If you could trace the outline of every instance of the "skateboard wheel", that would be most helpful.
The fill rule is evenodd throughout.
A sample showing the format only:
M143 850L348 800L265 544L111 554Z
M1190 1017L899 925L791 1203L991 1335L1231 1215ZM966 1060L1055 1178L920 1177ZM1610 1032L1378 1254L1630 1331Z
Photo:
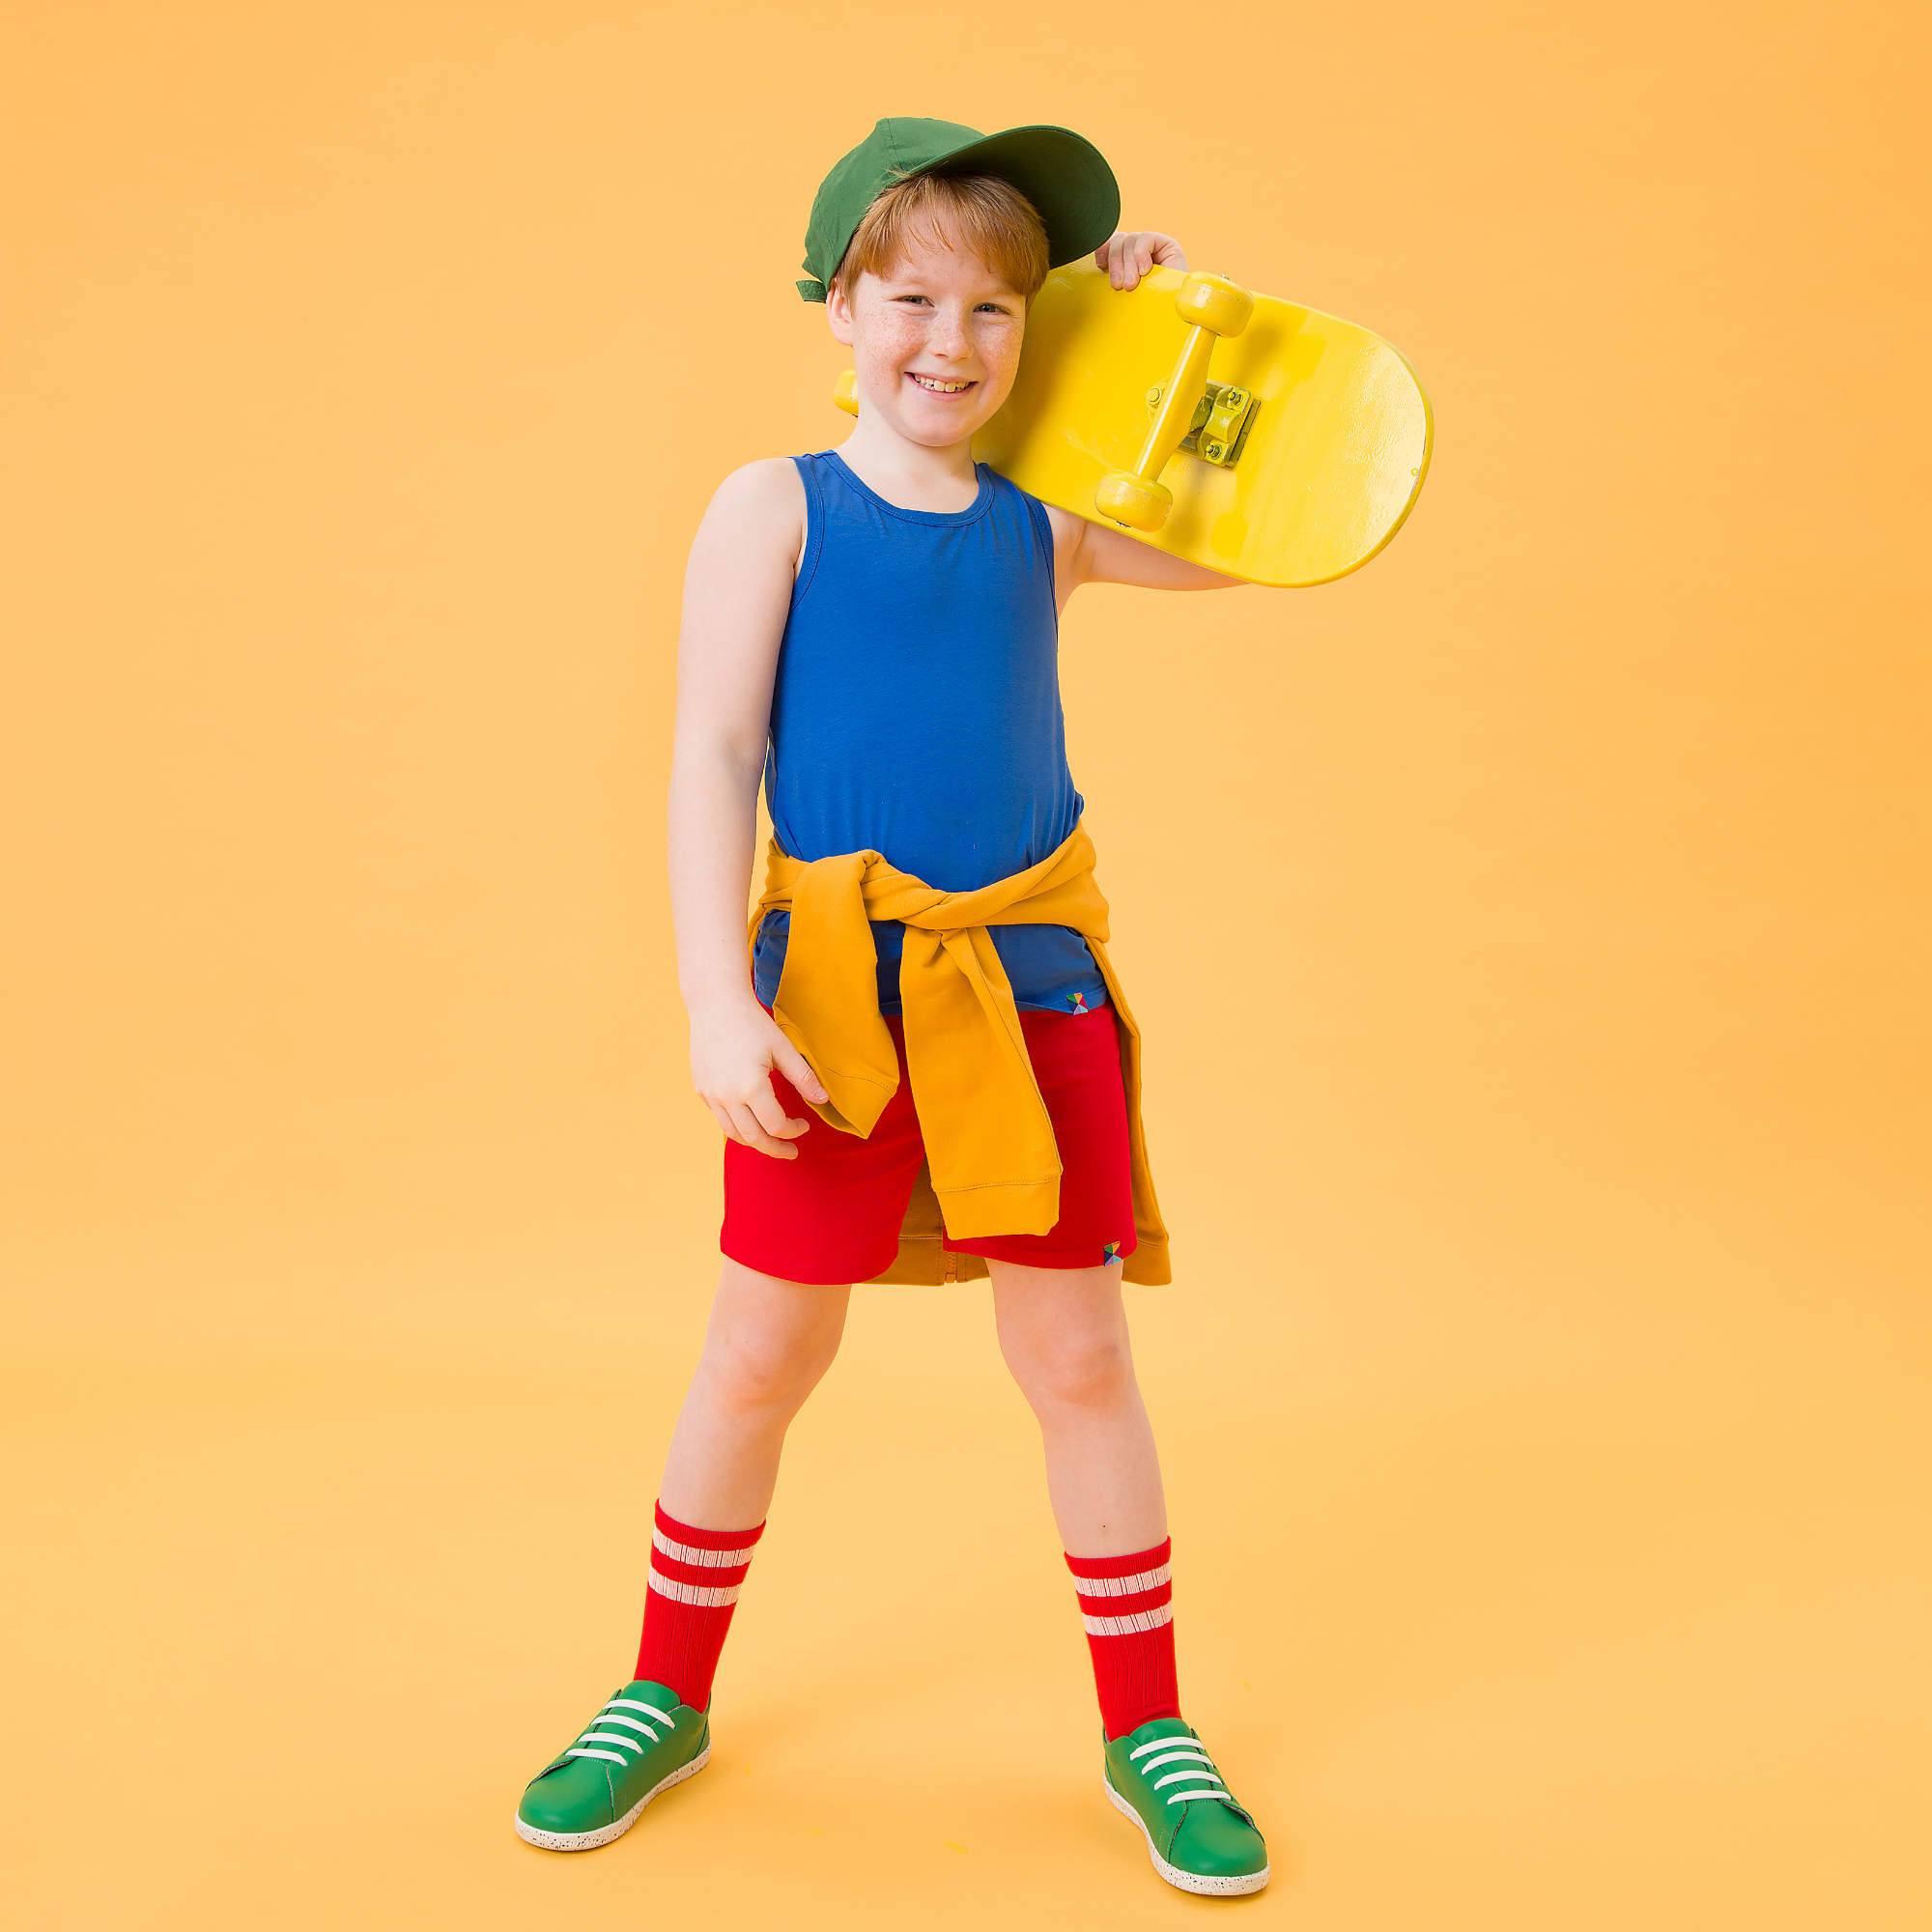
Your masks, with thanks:
M1176 306L1183 320L1191 325L1202 327L1220 336L1237 335L1245 328L1253 310L1253 298L1248 292L1228 278L1206 271L1192 271L1176 296Z
M1163 527L1172 506L1172 493L1163 485L1129 472L1117 470L1109 473L1095 491L1095 504L1100 513L1126 527L1151 532Z

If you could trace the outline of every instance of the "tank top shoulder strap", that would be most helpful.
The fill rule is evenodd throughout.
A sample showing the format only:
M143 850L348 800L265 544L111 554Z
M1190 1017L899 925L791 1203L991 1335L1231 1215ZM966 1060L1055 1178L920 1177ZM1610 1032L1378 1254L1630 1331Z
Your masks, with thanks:
M791 459L799 471L807 501L805 544L794 587L794 599L803 595L810 584L824 546L825 514L822 482L817 454L794 454Z
M1052 529L1043 501L996 470L993 474L997 485L1003 488L1022 504L1036 541L1040 561L1051 580L1054 570L1054 546Z

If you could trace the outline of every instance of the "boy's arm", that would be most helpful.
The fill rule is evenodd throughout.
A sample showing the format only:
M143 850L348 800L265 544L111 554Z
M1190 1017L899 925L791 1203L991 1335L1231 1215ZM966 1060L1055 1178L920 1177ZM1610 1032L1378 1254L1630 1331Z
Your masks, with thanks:
M1193 590L1241 586L1249 582L1199 565L1127 535L1123 530L1080 518L1048 505L1050 519L1059 515L1077 526L1067 556L1071 585L1104 582L1165 589Z
M718 486L693 541L687 565L679 649L673 752L668 803L668 868L680 991L688 1010L754 1000L745 936L757 821L757 791L765 754L778 654L789 608L793 563L803 524L803 490L788 457L753 461L729 473Z

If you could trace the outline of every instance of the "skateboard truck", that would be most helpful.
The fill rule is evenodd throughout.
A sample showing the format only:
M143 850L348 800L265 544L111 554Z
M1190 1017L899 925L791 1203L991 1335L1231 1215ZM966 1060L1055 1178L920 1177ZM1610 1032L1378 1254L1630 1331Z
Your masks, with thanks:
M1250 391L1209 384L1207 373L1216 338L1240 334L1253 311L1253 297L1231 279L1205 271L1192 271L1176 294L1176 307L1189 327L1173 372L1166 382L1146 391L1152 418L1134 469L1110 471L1095 491L1095 505L1100 514L1124 526L1150 532L1162 528L1172 508L1173 495L1157 478L1176 449L1192 438L1198 453L1214 464L1232 464L1245 434L1253 400Z
M1209 380L1206 384L1206 393L1196 405L1188 433L1182 437L1179 447L1196 454L1210 463L1230 468L1237 461L1258 406L1251 391ZM1146 392L1150 412L1156 412L1166 385L1156 384Z

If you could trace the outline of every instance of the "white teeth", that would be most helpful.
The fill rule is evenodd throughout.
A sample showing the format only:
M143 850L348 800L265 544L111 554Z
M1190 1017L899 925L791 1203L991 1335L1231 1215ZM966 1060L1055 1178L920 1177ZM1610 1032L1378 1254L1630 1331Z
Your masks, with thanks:
M915 383L936 393L957 393L971 386L970 383L965 382L947 384L926 380L912 372L908 372Z

